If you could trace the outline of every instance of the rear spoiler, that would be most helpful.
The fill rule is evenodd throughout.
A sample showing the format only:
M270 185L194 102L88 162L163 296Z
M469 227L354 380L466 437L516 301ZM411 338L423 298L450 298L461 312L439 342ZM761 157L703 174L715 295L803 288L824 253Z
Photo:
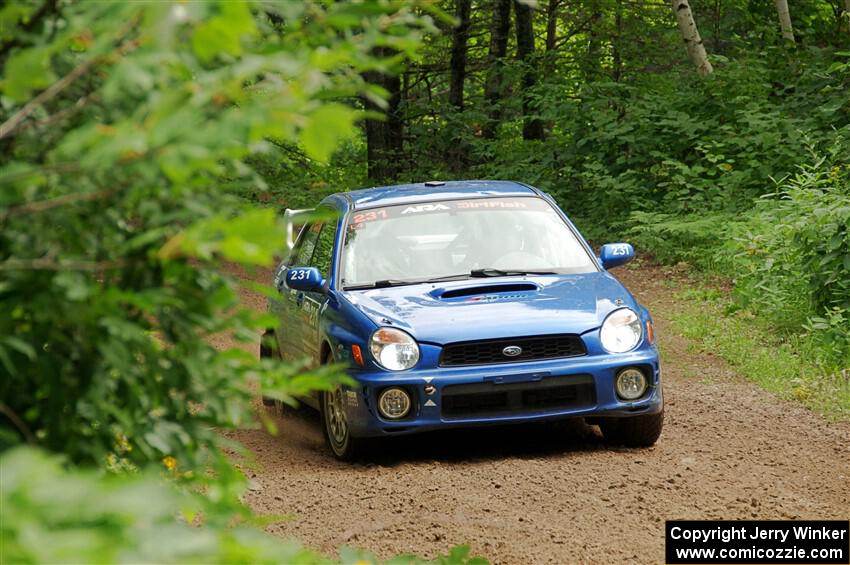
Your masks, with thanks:
M294 225L298 223L304 223L314 211L314 209L286 209L283 216L286 227L286 240L287 250L290 250L294 247L296 234L294 232Z

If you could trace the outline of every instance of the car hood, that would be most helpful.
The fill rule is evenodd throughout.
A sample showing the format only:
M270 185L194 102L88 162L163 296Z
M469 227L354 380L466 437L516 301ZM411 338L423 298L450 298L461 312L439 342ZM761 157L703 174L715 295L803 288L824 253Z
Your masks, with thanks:
M407 331L421 342L440 344L463 341L561 333L580 334L599 327L609 312L621 306L637 307L633 297L617 280L606 272L584 274L472 279L448 283L424 284L344 292L344 297L379 326L391 325Z

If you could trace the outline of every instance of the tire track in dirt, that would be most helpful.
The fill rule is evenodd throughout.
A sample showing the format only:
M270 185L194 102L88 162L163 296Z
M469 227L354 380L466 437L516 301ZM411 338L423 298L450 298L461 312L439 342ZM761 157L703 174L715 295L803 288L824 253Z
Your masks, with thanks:
M556 424L450 431L397 438L383 444L384 455L359 465L335 462L324 446L317 418L308 409L277 416L281 432L276 438L261 430L242 430L225 434L247 446L256 456L256 465L248 471L254 483L245 501L260 514L295 514L296 519L267 527L270 533L294 538L331 556L341 544L365 548L384 558L404 552L432 557L464 542L493 563L663 563L663 532L665 519L850 519L850 423L829 423L797 404L778 399L736 375L720 358L689 350L687 339L674 335L665 317L677 304L663 281L673 275L659 268L645 267L616 273L652 312L664 357L663 376L667 413L664 432L655 448L633 450L606 447L596 429L572 420ZM247 305L264 311L264 299L246 290L242 296ZM270 274L261 271L255 279L267 283Z

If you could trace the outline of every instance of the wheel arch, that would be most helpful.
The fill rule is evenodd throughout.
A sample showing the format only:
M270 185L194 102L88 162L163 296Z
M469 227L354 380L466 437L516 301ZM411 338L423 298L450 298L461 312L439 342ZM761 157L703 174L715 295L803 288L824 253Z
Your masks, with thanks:
M328 338L323 338L321 343L320 350L319 359L321 364L326 364L332 355L332 347Z

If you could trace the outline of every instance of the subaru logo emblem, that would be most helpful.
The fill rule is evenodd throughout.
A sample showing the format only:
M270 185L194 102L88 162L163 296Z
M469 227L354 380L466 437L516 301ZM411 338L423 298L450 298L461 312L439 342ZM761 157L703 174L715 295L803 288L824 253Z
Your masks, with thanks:
M521 354L523 350L520 346L506 346L502 351L503 355L510 357L515 357Z

